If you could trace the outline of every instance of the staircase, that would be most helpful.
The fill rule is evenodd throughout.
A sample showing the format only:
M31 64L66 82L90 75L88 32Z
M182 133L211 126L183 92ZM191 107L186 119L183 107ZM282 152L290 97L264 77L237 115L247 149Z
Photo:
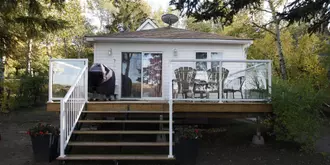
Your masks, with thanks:
M81 115L76 125L65 151L65 156L57 158L61 161L88 161L98 161L111 160L116 161L129 160L133 161L137 160L146 161L152 161L175 160L171 155L172 149L170 146L169 138L169 128L170 122L168 117L169 113L161 111L132 111L128 110L124 111L118 111L112 110L110 111L82 111ZM162 117L166 118L164 121Z

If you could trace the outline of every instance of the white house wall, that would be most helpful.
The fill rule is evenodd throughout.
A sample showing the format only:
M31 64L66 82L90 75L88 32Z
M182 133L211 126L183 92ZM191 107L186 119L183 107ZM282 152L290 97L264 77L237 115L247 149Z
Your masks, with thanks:
M118 93L121 97L120 91L121 87L120 86L121 82L120 78L121 72L121 52L161 52L163 62L162 66L163 72L162 70L163 77L162 81L163 86L162 88L163 98L167 99L168 97L169 83L172 75L174 79L173 70L179 67L191 65L195 67L193 62L189 64L179 63L173 64L172 71L169 70L170 66L170 59L195 59L196 55L194 54L197 52L208 52L207 58L211 60L211 52L222 52L223 56L222 60L223 59L228 60L245 60L246 58L245 53L243 49L243 45L229 45L195 44L161 44L139 43L95 43L94 48L94 63L100 63L104 64L115 71L116 77L116 83L119 88ZM238 71L245 67L245 64L224 63L223 67L229 69L229 74ZM178 50L177 51L177 56L173 55L174 49ZM112 49L112 55L109 55L109 50Z

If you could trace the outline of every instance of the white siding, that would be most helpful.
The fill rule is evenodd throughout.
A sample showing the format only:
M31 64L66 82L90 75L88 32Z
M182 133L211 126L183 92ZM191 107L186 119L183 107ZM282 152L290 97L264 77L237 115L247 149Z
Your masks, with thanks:
M223 56L222 60L223 59L228 60L232 59L235 60L244 60L246 59L244 50L242 45L232 45L204 44L161 44L139 43L95 43L94 48L94 63L100 63L104 64L115 71L116 77L116 84L120 86L121 82L121 52L162 52L163 63L162 68L163 66L163 89L162 87L163 98L168 99L169 82L171 78L171 72L169 69L170 64L168 60L175 59L195 59L195 52L208 52L208 59L211 59L211 52L222 52ZM231 72L235 72L235 68L239 67L241 68L243 66L234 66L231 64L224 64L224 67L227 67ZM177 63L172 66L173 70L181 66L188 66L181 63ZM175 48L177 51L177 56L172 55ZM108 52L112 48L112 55L110 56ZM119 91L119 97L120 95L120 89ZM189 64L191 65L195 63Z

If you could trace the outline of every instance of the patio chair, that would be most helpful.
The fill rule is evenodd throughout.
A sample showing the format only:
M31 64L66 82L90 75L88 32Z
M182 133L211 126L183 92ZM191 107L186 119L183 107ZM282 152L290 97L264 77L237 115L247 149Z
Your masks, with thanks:
M210 69L207 71L208 77L208 83L209 93L218 93L218 98L220 97L219 92L219 67ZM222 68L222 78L221 76L222 84L222 88L223 90L224 82L229 74L229 70L225 68Z
M180 67L174 71L176 79L171 81L178 83L177 84L178 88L176 92L176 96L181 93L183 98L194 97L193 93L193 89L194 81L196 74L196 69L194 69L191 67Z
M232 93L233 95L233 99L235 99L235 94L236 92L240 92L241 96L242 100L243 99L242 86L243 86L246 79L245 76L242 76L238 77L232 80L228 81L228 84L231 85L231 88L225 88L224 87L223 92L226 93L226 98L228 98L228 93ZM236 84L239 84L236 86L240 87L235 89L236 85Z

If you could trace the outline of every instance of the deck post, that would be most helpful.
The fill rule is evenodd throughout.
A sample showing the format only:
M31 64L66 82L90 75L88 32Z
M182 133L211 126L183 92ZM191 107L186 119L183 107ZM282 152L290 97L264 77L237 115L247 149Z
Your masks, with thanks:
M268 98L270 102L271 97L271 93L272 83L272 64L270 60L268 63L268 85L267 89L268 87L269 98Z
M173 122L172 118L173 118L172 114L173 106L173 102L171 99L169 102L169 153L168 158L172 158L174 157L173 154Z
M65 104L63 99L61 99L60 104L60 157L65 157L65 152L64 154L65 148L64 144L65 142L65 135L63 134L66 134L65 127L66 122L65 124L66 119L65 118L65 114L64 110L65 108Z
M49 80L48 95L48 102L53 102L52 99L52 90L53 76L53 70L52 61L50 58L49 63Z
M222 81L223 77L222 76L222 62L220 59L219 64L219 91L218 89L219 95L218 93L219 97L219 103L222 103L222 85L223 87Z
M171 73L169 77L170 78L169 85L169 103L168 101L169 105L169 153L168 158L172 158L174 157L173 154L173 97L172 92L173 94L172 83L173 83L172 80L172 64L171 62L169 68Z
M85 71L84 79L85 77L84 81L85 89L84 88L85 92L85 102L88 102L88 60L85 60L85 64L87 67Z

